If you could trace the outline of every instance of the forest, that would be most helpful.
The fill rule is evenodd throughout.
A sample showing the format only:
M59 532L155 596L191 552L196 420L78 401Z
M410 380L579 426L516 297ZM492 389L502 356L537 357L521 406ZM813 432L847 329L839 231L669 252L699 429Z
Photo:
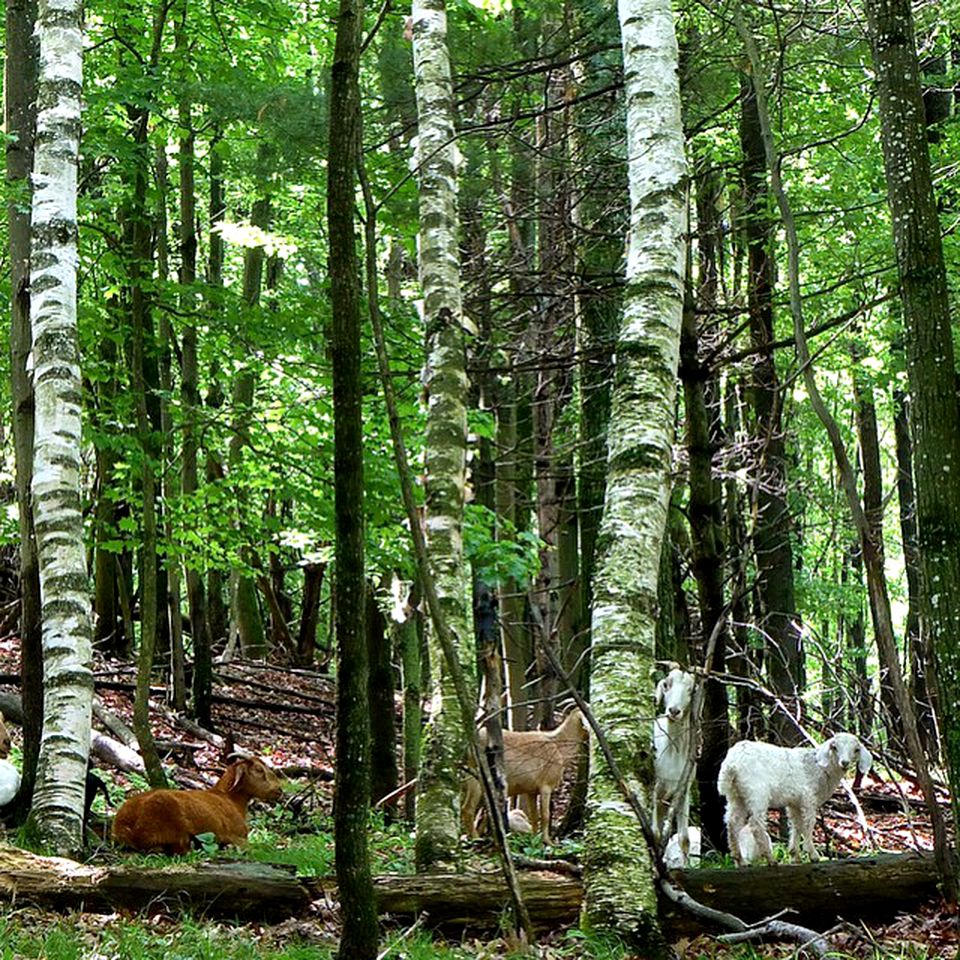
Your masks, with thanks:
M960 413L952 313L959 290L960 6L957 1L583 0L254 0L233 4L184 0L6 0L3 48L5 158L0 389L0 777L0 929L12 957L545 957L956 957L960 782Z

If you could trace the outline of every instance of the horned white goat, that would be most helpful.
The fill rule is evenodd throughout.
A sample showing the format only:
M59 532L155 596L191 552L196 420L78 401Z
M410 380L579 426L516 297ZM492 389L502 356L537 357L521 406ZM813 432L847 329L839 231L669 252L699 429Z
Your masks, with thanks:
M718 789L727 801L726 820L728 839L735 862L740 865L752 858L753 850L745 850L745 827L755 842L757 856L774 863L770 838L766 828L767 810L773 808L786 807L791 827L789 848L795 862L801 859L801 843L812 861L820 859L812 838L817 811L836 789L849 765L856 762L861 773L869 772L873 758L855 735L843 732L835 735L817 747L783 747L756 741L740 741L731 747L719 770Z
M664 713L654 719L655 782L653 812L653 831L660 844L665 843L670 834L675 818L681 866L686 864L690 848L689 819L691 772L696 749L695 730L691 710L695 681L694 675L675 666L657 685L655 695L656 704L663 703ZM672 807L675 815L669 815Z

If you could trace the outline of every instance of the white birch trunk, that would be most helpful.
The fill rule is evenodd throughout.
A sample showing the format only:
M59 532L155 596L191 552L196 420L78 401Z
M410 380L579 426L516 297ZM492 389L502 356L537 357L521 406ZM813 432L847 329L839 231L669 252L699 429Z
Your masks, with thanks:
M428 400L426 435L426 534L433 575L444 615L455 640L462 665L469 673L474 658L467 653L469 605L462 546L462 528L466 466L466 405L468 382L465 367L464 334L459 269L456 158L452 87L444 0L414 0L412 10L413 49L418 119L417 149L420 218L419 253L427 343L426 389ZM417 863L423 868L453 856L459 834L459 766L466 741L460 724L455 692L438 643L431 642L431 721L422 761L417 808Z
M39 50L38 114L33 177L31 300L36 417L32 494L40 570L44 672L44 719L32 816L40 840L59 852L72 852L81 848L85 777L89 751L92 695L92 623L80 501L81 395L76 306L77 244L76 205L82 58L81 3L77 0L40 0L38 22Z
M642 797L652 781L651 726L640 718L650 718L654 708L652 675L657 611L657 578L670 492L670 472L685 261L685 164L678 78L678 53L670 0L619 0L625 79L630 215L623 324L617 344L610 424L606 497L598 544L592 628L591 691L592 706L608 735L616 758ZM656 900L648 852L636 821L623 802L605 764L598 758L592 767L586 823L586 909L591 925L614 931L650 957L665 951L656 920Z

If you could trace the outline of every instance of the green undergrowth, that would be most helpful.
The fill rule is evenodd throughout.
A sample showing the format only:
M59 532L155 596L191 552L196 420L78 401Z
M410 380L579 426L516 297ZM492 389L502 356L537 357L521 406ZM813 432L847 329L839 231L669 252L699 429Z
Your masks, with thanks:
M203 921L181 916L175 920L159 918L137 920L81 914L58 917L30 911L13 911L0 919L0 960L120 960L256 960L326 960L332 958L335 945L331 937L329 944L307 942L293 934Z

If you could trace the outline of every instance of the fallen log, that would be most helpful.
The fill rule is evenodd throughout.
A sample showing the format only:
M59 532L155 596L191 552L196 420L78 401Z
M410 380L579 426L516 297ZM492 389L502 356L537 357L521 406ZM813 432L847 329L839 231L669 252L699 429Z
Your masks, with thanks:
M82 909L94 912L112 912L118 909L162 911L177 911L188 905L209 914L253 920L276 920L307 914L312 897L307 887L295 877L292 869L247 862L209 862L194 866L176 865L155 869L132 866L106 866L86 865L64 858L39 856L11 847L0 847L0 898L57 910Z
M118 910L180 910L185 903L210 916L272 921L308 915L317 901L337 902L335 879L297 877L291 868L247 862L210 861L200 864L150 868L128 865L86 865L62 858L38 856L13 847L0 846L0 898L59 910L76 909L104 912ZM839 918L887 920L937 896L935 865L931 854L913 852L798 865L674 871L673 878L703 904L753 922L791 908L787 920L824 930ZM500 872L377 877L374 881L379 913L399 917L426 917L431 925L488 927L498 925L510 900ZM538 871L519 874L521 890L534 924L541 929L576 922L582 902L583 884L579 878ZM660 906L661 920L668 935L677 936L702 931L702 923L665 899Z
M0 846L0 898L55 910L82 909L94 912L110 912L120 909L179 910L186 904L206 915L268 921L307 915L316 900L337 901L337 890L334 878L298 878L292 868L246 862L209 861L198 865L174 865L158 868L123 865L85 865L66 858L39 856L10 846ZM471 874L377 877L374 882L379 913L401 916L428 914L432 924L497 925L509 901L500 872L487 874ZM583 886L576 880L544 874L523 874L521 885L526 902L539 927L572 923L578 915Z
M735 869L705 869L674 871L673 876L690 895L705 905L731 913L748 922L754 922L789 908L787 919L818 929L825 929L839 920L892 920L897 913L907 911L917 904L937 897L937 873L932 852L911 852L903 854L890 853L838 860L822 860L815 863L752 866ZM676 934L692 932L700 926L689 915L664 899L661 903L661 919L667 929Z

